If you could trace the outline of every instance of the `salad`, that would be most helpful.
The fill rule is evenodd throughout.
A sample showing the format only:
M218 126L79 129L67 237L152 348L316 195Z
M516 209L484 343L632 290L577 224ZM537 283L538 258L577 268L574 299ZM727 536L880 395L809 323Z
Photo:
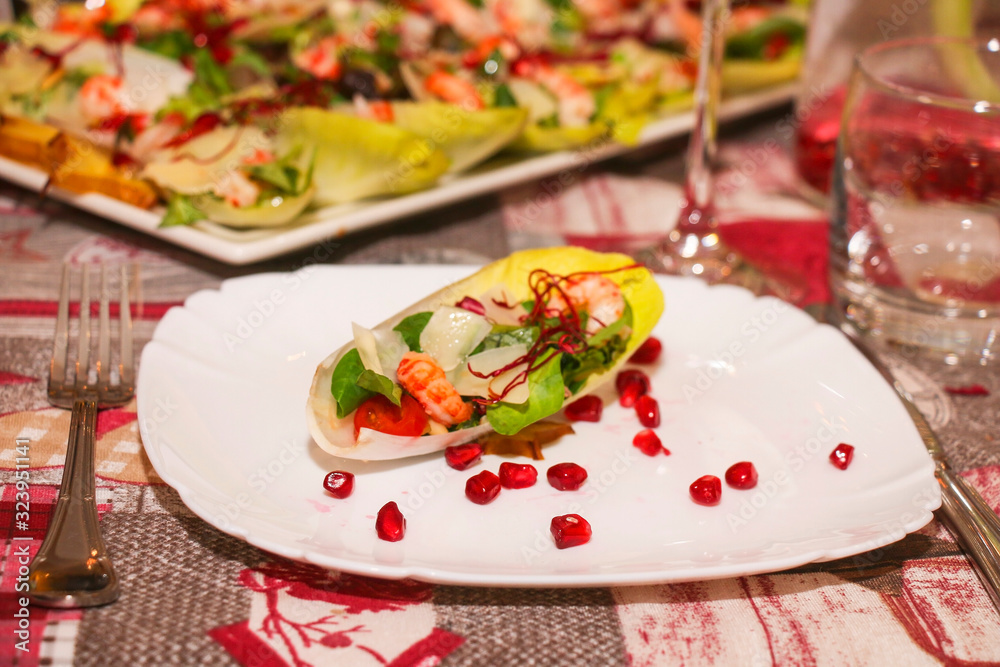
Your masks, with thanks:
M649 118L690 105L701 24L695 5L679 0L380 0L108 0L104 4L39 5L19 23L0 27L0 155L44 169L52 185L76 192L100 192L144 208L165 204L162 225L185 225L206 219L236 228L288 225L305 210L426 189L451 174L467 170L497 154L563 150L606 141L634 143ZM768 85L796 76L804 31L801 6L738 4L729 23L724 86L731 91Z
M559 411L564 405L586 395L616 372L649 335L663 311L663 297L650 272L625 255L599 253L574 247L522 251L500 260L420 301L370 330L354 322L351 341L326 358L316 369L307 405L307 419L313 439L326 451L341 457L370 460L389 459L423 454L476 439L492 431L507 436Z

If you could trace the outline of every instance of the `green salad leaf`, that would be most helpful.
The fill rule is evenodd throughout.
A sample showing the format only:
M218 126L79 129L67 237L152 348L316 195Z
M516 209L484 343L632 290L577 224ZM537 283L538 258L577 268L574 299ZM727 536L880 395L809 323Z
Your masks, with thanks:
M804 38L806 30L805 25L791 17L778 15L765 19L748 30L733 35L727 39L725 47L725 56L729 59L746 59L761 60L766 59L766 53L769 41L779 34L793 43L801 42Z
M405 318L392 329L399 332L409 349L414 352L420 353L423 351L419 342L420 335L434 313L428 311L414 314Z
M311 184L312 163L307 167L303 169L303 152L301 147L297 147L278 159L267 163L249 167L248 172L253 178L269 184L281 192L295 195L302 194Z
M618 320L601 329L588 339L588 350L576 355L563 355L561 370L565 386L575 395L593 374L603 372L612 366L624 352L627 346L627 338L632 326L633 317L630 305L626 302L625 312Z
M315 201L320 206L333 205L380 195L393 195L411 192L429 187L448 169L449 161L445 154L420 137L397 126L312 107L287 109L280 118L276 140L279 150L286 151L298 146L315 146L313 181L316 188Z
M614 322L600 329L592 336L588 340L588 344L593 347L601 346L614 337L622 333L624 329L632 327L632 313L630 304L626 301L624 311L621 317Z
M525 345L530 348L533 343L537 340L539 333L539 328L534 326L527 327L494 327L494 331L485 337L480 344L471 354L477 354L483 351L500 347L505 347L520 343Z
M366 371L361 360L359 353L355 347L345 354L340 360L334 370L331 381L331 393L337 405L337 418L343 418L355 410L363 402L373 396L375 392L360 386L358 382L360 376Z
M462 171L483 161L511 142L521 134L527 120L527 111L513 106L499 106L482 110L470 111L455 105L436 102L397 102L392 105L395 125L426 139L432 145L444 152L451 162L449 170L453 172Z
M204 219L206 216L194 205L189 197L185 195L176 194L170 197L167 205L165 214L160 223L159 227L187 226Z
M564 396L564 384L560 366L561 354L556 354L540 367L532 371L528 376L529 388L529 399L522 404L497 403L488 407L486 413L489 422L496 432L502 435L513 435L529 424L555 413L562 407Z
M395 405L400 407L402 391L401 387L395 384L392 380L387 377L369 369L365 369L358 377L357 382L358 386L369 391L383 395Z

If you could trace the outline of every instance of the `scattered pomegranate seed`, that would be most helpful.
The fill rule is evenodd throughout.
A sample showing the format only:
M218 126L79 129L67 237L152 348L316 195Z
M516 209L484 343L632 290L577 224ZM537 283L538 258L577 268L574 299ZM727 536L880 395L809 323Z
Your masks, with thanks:
M445 458L448 465L454 469L463 471L474 465L480 461L483 450L482 446L477 443L469 443L465 444L452 446L445 449Z
M406 525L406 521L395 501L390 501L379 510L376 520L376 529L378 537L385 541L393 542L400 541L404 536Z
M495 474L489 471L485 470L467 479L465 493L472 502L482 505L488 504L494 500L500 492L501 488L500 478Z
M563 549L581 545L589 542L592 535L592 530L590 524L584 518L577 514L570 514L554 517L551 521L550 530L558 549Z
M593 395L587 395L565 406L564 411L565 416L571 421L583 421L596 422L600 420L602 412L603 406L602 400L598 397Z
M706 475L693 482L688 489L692 499L697 503L702 505L711 506L717 505L720 501L721 497L721 480L717 477L713 475Z
M662 343L657 337L650 336L639 346L630 358L631 363L644 364L650 364L656 362L660 357L662 350Z
M355 476L352 473L344 471L332 471L325 476L323 483L323 488L336 498L341 499L347 498L353 492Z
M758 480L758 474L753 464L747 461L743 461L734 464L728 468L725 474L725 479L727 484L732 487L741 490L746 490L756 487Z
M972 384L974 385L956 386L945 386L944 389L947 393L955 395L972 396L986 396L990 395L990 391L984 386L980 384Z
M649 456L656 456L660 451L665 451L663 447L660 439L655 432L650 429L645 429L636 434L633 439L633 445L645 454Z
M587 478L587 473L585 469L577 464L569 462L554 465L549 468L547 472L547 478L551 486L559 490L568 491L574 491L580 488Z
M635 410L641 424L648 428L657 428L660 424L660 415L658 403L654 398L648 395L642 395L636 401L635 406Z
M650 381L647 375L642 371L631 369L621 371L617 376L615 382L617 391L619 395L619 402L622 407L630 408L635 406L636 401L639 397L648 393L650 389Z
M537 482L537 470L533 465L527 464L520 464L509 462L504 462L500 464L499 473L499 478L502 487L508 489L518 489L531 487Z
M854 446L844 443L840 443L830 454L829 459L833 465L842 470L846 470L852 461L854 450Z

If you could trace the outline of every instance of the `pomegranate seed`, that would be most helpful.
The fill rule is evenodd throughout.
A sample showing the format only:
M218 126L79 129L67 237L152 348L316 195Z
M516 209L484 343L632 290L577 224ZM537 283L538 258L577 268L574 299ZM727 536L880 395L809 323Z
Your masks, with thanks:
M634 407L637 400L643 393L641 386L637 384L632 384L626 386L619 396L619 404L623 407L629 408Z
M514 489L527 488L533 486L537 480L537 471L535 467L529 464L520 464L509 462L505 462L500 464L499 473L500 484L507 489Z
M616 389L619 395L619 402L622 407L630 408L634 406L636 401L639 397L648 393L650 389L650 380L646 374L638 370L629 369L620 372L617 376L615 381Z
M568 491L574 491L580 488L587 478L587 473L585 469L577 464L568 462L554 465L549 468L547 472L547 478L551 486L559 490Z
M643 395L636 400L635 407L636 413L641 424L648 428L657 428L660 424L660 415L658 403L654 398L648 395Z
M452 446L445 449L445 458L448 465L454 469L463 471L474 465L480 461L483 450L482 446L477 443L469 443L461 445Z
M728 468L725 474L725 479L727 484L732 487L741 490L747 490L753 488L757 485L758 477L757 471L752 463L747 461L743 461L734 464Z
M500 492L501 488L500 478L496 474L485 470L467 479L465 493L472 502L482 505L488 504L494 500Z
M844 443L840 443L830 454L829 459L833 465L842 470L846 470L852 461L854 450L854 446Z
M990 391L984 386L980 384L972 384L974 385L954 386L944 386L944 390L950 394L964 396L986 396L990 395Z
M650 429L645 429L636 434L633 439L633 445L645 454L649 456L654 456L664 449L661 441L655 432Z
M344 471L332 471L325 476L323 483L323 488L336 498L341 499L347 498L353 492L355 476L352 473Z
M567 418L571 421L581 421L596 422L600 420L603 407L603 403L599 397L592 395L587 395L565 406L564 413Z
M631 363L644 364L652 364L658 360L662 351L662 344L660 340L655 337L651 336L639 346L630 358Z
M702 505L711 506L717 505L720 501L721 497L721 480L717 477L713 475L705 475L694 482L690 485L689 490L692 499L697 503Z
M376 529L378 537L385 541L393 542L400 541L404 536L406 525L406 521L400 510L395 502L389 502L379 510L376 521Z
M592 530L590 524L584 518L577 514L570 514L554 517L551 521L550 530L558 549L563 549L588 543L592 535Z

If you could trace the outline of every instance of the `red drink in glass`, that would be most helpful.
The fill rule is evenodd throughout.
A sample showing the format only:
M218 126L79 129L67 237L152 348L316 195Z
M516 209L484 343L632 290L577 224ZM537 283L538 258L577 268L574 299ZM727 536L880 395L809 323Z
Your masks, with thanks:
M831 277L835 295L844 312L858 327L908 345L946 351L949 358L973 357L981 361L994 358L1000 345L1000 41L976 51L966 43L961 49L954 40L912 40L876 47L864 55L846 101L841 134L842 180L834 186L834 222L831 253Z
M798 114L801 119L796 131L795 144L795 160L798 173L807 185L823 195L829 195L831 178L836 151L836 146L846 94L846 86L839 86L828 96L817 96L799 107Z

